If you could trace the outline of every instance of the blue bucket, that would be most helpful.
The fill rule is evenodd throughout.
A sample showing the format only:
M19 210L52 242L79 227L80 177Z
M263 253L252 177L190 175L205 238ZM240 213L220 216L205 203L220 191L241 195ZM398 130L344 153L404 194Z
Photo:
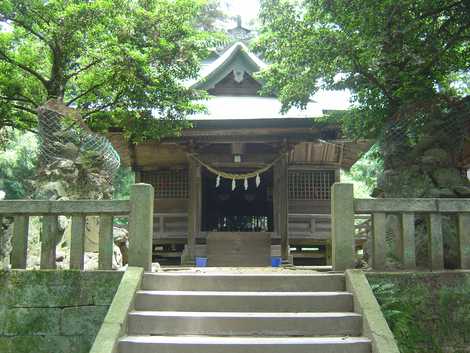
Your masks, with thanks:
M196 267L207 267L207 258L205 257L196 257Z
M282 263L281 257L272 257L271 260L271 266L274 267L280 267Z

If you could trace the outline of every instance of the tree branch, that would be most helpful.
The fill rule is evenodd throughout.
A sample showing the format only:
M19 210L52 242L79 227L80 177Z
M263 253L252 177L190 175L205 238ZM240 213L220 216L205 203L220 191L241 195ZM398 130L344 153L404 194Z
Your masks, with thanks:
M37 106L34 102L26 97L15 98L15 97L0 96L0 100L1 99L9 101L13 101L27 103L34 105L32 106Z
M418 18L423 19L425 19L424 18L437 15L445 11L452 9L452 8L461 4L463 4L464 1L463 0L459 0L447 6L436 9L435 10L424 13Z
M92 86L88 89L81 93L77 96L73 98L65 104L67 105L65 106L69 106L76 101L89 93L95 89L98 88L106 83L106 81L105 81L98 84Z
M443 50L435 50L429 60L427 65L426 65L422 68L421 72L426 72L432 68L433 66L437 61L441 55L453 47L457 44L462 40L466 40L464 39L470 40L470 34L466 36L461 36L461 34L467 30L469 29L463 25L445 44L442 49Z
M22 21L17 19L17 18L12 17L8 17L4 15L0 15L0 20L4 20L2 21L8 20L14 23L15 23L35 36L42 41L49 45L50 44L44 36L40 33L34 30L33 28Z
M34 115L37 115L37 112L34 110L24 106L16 104L11 104L11 106L17 109L22 110L26 112L30 113Z
M93 66L103 61L101 60L95 60L93 61L87 65L81 68L73 73L70 74L65 77L66 79L67 80L68 80L74 77L79 75L81 73L87 70Z
M468 27L464 26L462 26L456 33L455 32L446 44L445 44L443 49L442 52L444 52L451 48L461 40L468 39L470 36L470 32ZM467 36L461 36L462 33L466 31L469 31L469 35Z
M13 122L5 120L1 121L0 122L0 130L4 127L10 127L15 129L28 131L33 133L37 135L38 131L30 128L26 128L18 124L14 124Z
M354 67L357 72L363 76L372 84L381 90L384 95L392 102L395 101L394 97L392 96L384 84L381 83L378 78L373 75L373 74L369 72L360 65L356 58L353 57L352 59Z
M26 101L29 102L31 104L36 107L40 105L31 98L22 94L18 93L17 94L18 96L23 98L25 102Z
M47 88L48 82L48 80L46 79L40 74L36 71L25 65L11 58L4 52L0 50L0 59L2 59L7 62L20 68L24 71L34 76L35 77Z
M107 108L114 106L118 101L124 93L124 91L120 91L120 92L116 94L115 98L111 102L98 107L97 108L82 115L82 119L85 120L86 120L86 118L95 113L102 111Z

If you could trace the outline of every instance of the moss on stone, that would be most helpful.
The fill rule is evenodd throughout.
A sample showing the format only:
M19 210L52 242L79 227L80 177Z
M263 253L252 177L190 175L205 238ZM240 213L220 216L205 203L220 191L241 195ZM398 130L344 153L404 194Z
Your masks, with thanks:
M55 353L64 352L71 353L81 353L86 351L80 351L80 337L53 336L50 335L46 336L16 336L5 341L9 350L5 351L5 353Z
M0 271L0 353L31 353L34 346L34 353L84 353L88 352L99 329L121 280L123 273L112 271L83 272L74 270L58 271L52 270L26 271L22 270L15 270L7 272Z
M96 332L96 329L99 328L104 319L108 310L108 306L85 306L81 307L71 307L62 309L61 326L61 334L65 336L76 335L89 335Z
M30 335L58 335L60 332L60 324L61 308L8 308L5 313L6 314L2 320L4 321L4 328L3 335L7 336Z

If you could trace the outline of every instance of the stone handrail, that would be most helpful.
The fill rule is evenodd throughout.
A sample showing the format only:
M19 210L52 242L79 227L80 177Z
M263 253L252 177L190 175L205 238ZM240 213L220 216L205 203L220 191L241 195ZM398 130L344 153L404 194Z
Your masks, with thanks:
M380 307L374 295L366 277L361 270L345 270L346 284L346 290L354 295L354 311L362 315L363 335L371 340L372 349L372 353L400 353L393 335L384 317Z
M125 334L127 327L127 320L128 314L134 307L136 292L141 286L143 274L143 269L139 267L128 267L123 277L104 320L92 346L90 353L116 353L118 350L118 340Z
M353 240L353 219L356 214L370 214L372 218L372 266L376 271L385 269L386 249L386 215L391 214L399 215L401 221L400 242L400 252L399 256L405 269L414 269L416 265L415 242L415 213L424 214L427 219L429 257L431 270L444 270L444 252L442 226L442 216L448 214L456 214L458 221L459 264L461 269L470 269L470 199L418 199L414 198L378 199L353 199L353 184L335 183L332 189L332 231L333 253L333 267L337 270L342 270L353 267L354 257Z
M88 200L66 201L12 200L0 201L0 217L13 217L12 251L10 259L12 268L19 269L26 269L29 228L29 216L42 216L42 223L40 269L56 269L56 246L58 235L58 215L71 216L70 268L83 270L84 264L84 247L86 220L86 216L94 215L100 217L98 266L100 270L107 270L112 268L113 247L113 216L129 217L129 265L142 267L146 270L151 270L151 253L153 226L153 186L146 184L136 184L131 187L130 200Z

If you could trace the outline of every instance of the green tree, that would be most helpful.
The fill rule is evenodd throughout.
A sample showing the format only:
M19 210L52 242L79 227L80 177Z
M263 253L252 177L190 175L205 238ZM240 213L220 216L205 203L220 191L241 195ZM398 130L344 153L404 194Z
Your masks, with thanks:
M459 151L459 142L463 140L461 127L470 111L470 98L464 97L470 66L470 2L463 0L381 0L311 0L299 1L277 0L262 0L262 33L258 44L267 60L273 64L262 75L267 82L266 90L276 92L287 110L290 106L304 106L318 89L349 89L352 94L352 109L340 117L346 133L353 137L372 138L381 138L381 151L385 170L406 170L420 160L432 143L444 148L455 158ZM460 84L455 85L455 80L460 78ZM452 130L449 122L456 123Z
M34 178L37 159L37 140L35 135L29 132L23 133L10 130L8 139L2 149L0 149L0 191L4 191L6 199L23 199L28 197L32 188L30 181Z
M157 137L178 127L174 122L183 121L186 115L201 107L192 102L199 94L187 88L182 83L197 74L200 59L216 37L203 29L211 27L210 21L213 5L202 0L98 0L94 1L78 0L2 0L0 4L0 24L3 29L0 33L0 127L8 126L23 130L36 130L38 123L36 108L51 98L57 99L72 107L80 109L83 117L92 126L98 129L112 125L123 129L127 135L136 140ZM167 122L158 125L151 115L152 110Z

